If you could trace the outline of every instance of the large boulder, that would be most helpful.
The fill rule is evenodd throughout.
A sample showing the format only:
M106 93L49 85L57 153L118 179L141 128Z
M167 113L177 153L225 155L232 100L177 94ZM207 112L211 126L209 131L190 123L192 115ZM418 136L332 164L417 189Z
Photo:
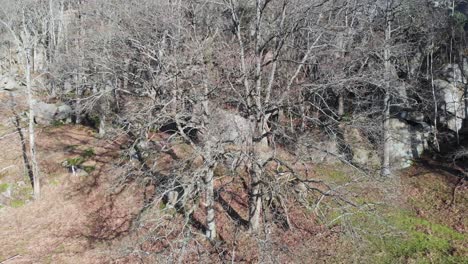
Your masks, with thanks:
M33 109L35 116L35 122L39 124L46 125L51 125L55 122L61 122L68 123L71 121L72 109L69 105L60 105L58 106L54 104L50 104L43 102L39 102L35 101L33 105Z
M464 99L464 88L462 83L456 82L450 82L443 80L434 80L434 84L439 92L439 97L443 101L441 106L444 111L440 113L442 118L441 122L446 124L449 129L456 132L462 128L463 120L465 117L465 105L463 101Z
M253 128L250 122L245 118L239 115L229 111L221 109L213 109L210 118L208 125L207 123L206 131L204 131L202 136L205 140L209 140L217 144L222 144L243 145L252 141L253 135Z
M413 160L420 157L424 150L428 148L428 142L429 132L426 127L419 125L414 125L410 124L404 120L393 118L389 120L389 130L390 138L388 139L390 142L390 163L393 168L398 169L406 168L412 165Z
M19 82L17 81L16 80L14 76L8 75L4 75L6 76L0 76L0 90L11 91L13 91L19 89L21 86Z
M62 121L69 122L72 120L70 120L73 113L73 108L72 110L71 106L65 104L57 107L57 111L55 114L54 119L57 120Z

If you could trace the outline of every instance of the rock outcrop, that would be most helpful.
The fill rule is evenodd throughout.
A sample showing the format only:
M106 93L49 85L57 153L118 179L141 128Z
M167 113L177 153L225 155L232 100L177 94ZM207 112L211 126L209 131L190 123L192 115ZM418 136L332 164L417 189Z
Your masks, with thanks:
M439 93L439 97L441 101L441 105L442 109L441 118L440 122L445 125L451 130L455 132L459 131L462 127L463 121L465 118L465 104L463 101L464 96L464 92L463 83L455 82L449 82L441 79L433 81Z
M372 145L359 129L355 128L345 128L343 132L344 141L349 147L351 153L350 158L353 163L359 165L365 165L374 167L380 165L380 160L377 152L372 146Z
M421 125L417 125L411 124L404 120L396 118L389 119L390 137L388 140L390 140L390 164L395 169L399 169L406 168L412 165L412 161L420 156L428 147L428 140L429 134L428 127Z
M466 114L468 105L466 104L464 96L466 89L468 73L468 62L465 58L462 68L459 64L447 64L444 68L442 74L442 78L434 81L434 83L438 96L441 110L440 117L440 123L446 125L451 131L457 132L462 129L464 120L467 118Z

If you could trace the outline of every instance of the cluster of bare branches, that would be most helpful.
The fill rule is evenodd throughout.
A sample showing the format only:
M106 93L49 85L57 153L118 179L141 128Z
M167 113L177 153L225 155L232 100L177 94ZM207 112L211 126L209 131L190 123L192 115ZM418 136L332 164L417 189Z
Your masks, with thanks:
M248 227L253 234L259 231L266 211L282 211L287 226L291 226L285 201L290 190L299 188L300 192L320 192L318 207L323 197L334 196L344 204L353 204L327 184L306 177L278 153L282 150L297 157L300 143L306 149L295 162L314 162L312 152L323 151L365 175L373 172L371 168L353 161L353 146L347 135L355 130L380 158L378 169L384 177L392 174L390 161L389 120L404 109L424 113L437 140L438 100L431 81L439 68L455 53L462 53L461 39L448 36L446 30L453 22L447 9L428 0L387 0L383 1L357 0L222 0L218 1L118 0L71 1L67 0L19 1L0 0L2 23L14 36L18 48L46 54L43 68L31 68L46 84L40 89L49 95L74 106L76 123L91 123L100 130L101 137L114 132L127 135L130 141L126 154L132 162L123 181L139 178L147 185L155 186L156 192L148 198L147 207L163 202L176 208L189 220L201 200L205 208L206 238L216 240L216 197L222 189L216 187L216 167L228 168L230 178L241 177L249 196ZM172 160L170 169L162 169L160 155L169 155ZM327 141L337 142L337 150L327 149L321 143ZM153 135L163 132L170 135L163 139L154 140ZM181 152L178 141L190 148Z

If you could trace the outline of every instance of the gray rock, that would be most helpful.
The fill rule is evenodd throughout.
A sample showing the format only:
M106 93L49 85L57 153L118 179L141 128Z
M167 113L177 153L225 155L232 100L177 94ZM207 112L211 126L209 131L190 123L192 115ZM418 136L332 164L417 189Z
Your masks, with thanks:
M307 160L311 160L313 163L321 163L332 164L336 163L340 161L341 154L339 152L336 140L331 139L326 136L311 132L312 133L307 133L299 137L296 144L296 152L298 156Z
M90 175L84 170L79 168L78 168L73 175L73 176L80 177L86 177Z
M446 77L449 82L454 83L454 82L461 83L465 83L466 81L464 77L464 75L458 64L448 64L444 67L443 72L444 77Z
M355 128L344 128L344 140L350 147L352 151L352 162L359 165L376 166L380 164L380 161L377 153L372 147L372 145L359 129Z
M442 100L443 108L446 112L440 114L445 115L442 120L447 126L451 130L456 132L462 128L463 120L465 116L463 97L464 93L463 86L458 83L454 83L443 80L435 80L434 84L439 92L439 96Z
M73 109L68 105L62 105L58 107L57 110L56 114L54 118L56 120L61 120L66 122L67 123L71 123L71 118L73 111Z
M395 118L389 119L390 147L390 158L391 166L395 169L399 169L406 168L412 165L413 160L420 157L424 150L428 148L427 140L429 136L427 132L421 127L413 126L402 120Z
M35 119L36 123L44 125L51 125L55 121L61 121L67 123L71 122L71 116L73 111L71 107L67 105L62 105L58 106L54 104L48 104L44 102L35 102L33 106L34 113L35 115Z
M214 109L211 115L211 119L207 127L207 131L205 131L203 137L217 144L221 143L224 144L234 144L238 145L250 142L253 136L253 130L251 125L249 121L241 116L222 109Z
M55 104L49 104L42 102L38 102L34 103L33 108L36 123L44 125L50 125L55 120L54 118L58 108Z
M234 168L239 165L240 159L238 151L246 148L252 142L253 134L253 129L248 120L237 114L223 109L214 108L211 112L210 119L204 130L199 135L200 140L205 143L205 147L208 147L212 152L225 153L224 157L224 161L227 167ZM233 148L227 151L227 148Z
M20 83L16 81L16 79L12 76L8 76L0 76L0 88L1 90L12 91L19 89L21 87Z

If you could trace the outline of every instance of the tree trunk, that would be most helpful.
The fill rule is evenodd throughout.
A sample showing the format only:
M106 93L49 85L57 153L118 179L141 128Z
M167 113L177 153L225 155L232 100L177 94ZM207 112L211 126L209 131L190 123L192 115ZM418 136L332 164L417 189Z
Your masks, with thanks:
M432 93L434 104L434 115L433 134L433 138L434 144L438 152L439 150L440 152L440 146L438 140L438 121L437 123L438 117L438 105L436 91L434 84L433 65L433 50L431 50L430 57L430 65L431 83Z
M105 118L106 120L105 114L103 114L100 116L99 123L100 121L99 126L99 135L100 137L104 137L105 135Z
M213 167L209 166L207 170L204 179L205 186L206 190L205 192L206 212L206 237L210 240L214 240L216 237L216 230L215 213L214 204L215 206L214 193Z
M464 109L465 117L462 128L466 130L468 130L468 84L464 84Z
M338 115L339 117L343 117L344 113L344 97L343 93L345 92L340 92L340 94L338 96Z
M391 145L390 139L391 135L389 126L390 122L390 90L390 83L392 71L391 66L390 57L391 53L390 49L391 31L391 24L390 20L387 20L386 25L385 36L384 59L385 73L384 71L385 85L385 94L384 98L383 129L383 152L382 161L381 176L387 177L391 175L390 162L390 157L391 153L390 149ZM387 12L389 12L389 6L387 6Z
M76 120L76 124L80 124L82 122L81 113L82 113L81 98L83 92L83 88L84 83L83 79L84 75L83 73L84 69L84 63L83 65L84 57L84 43L83 45L84 39L83 18L83 14L81 9L82 1L80 0L78 3L78 10L79 38L76 39L76 45L78 49L79 54L78 58L78 64L76 88L76 101L75 110Z
M390 97L388 93L389 92L386 92L384 100L384 106L385 108L383 118L383 152L382 161L381 176L387 177L391 175L390 164L390 157L391 153L390 149L391 145L390 138L390 136L391 138L389 125L390 121Z
M34 123L34 114L32 93L31 76L31 49L26 47L26 81L28 98L29 112L29 144L33 178L33 185L34 197L36 200L40 198L40 181L39 170L37 161L36 156L35 142Z
M251 185L249 205L249 230L252 232L257 232L260 226L260 223L262 207L261 181L261 169L257 163L255 162L250 172L251 176L251 181L252 179Z

